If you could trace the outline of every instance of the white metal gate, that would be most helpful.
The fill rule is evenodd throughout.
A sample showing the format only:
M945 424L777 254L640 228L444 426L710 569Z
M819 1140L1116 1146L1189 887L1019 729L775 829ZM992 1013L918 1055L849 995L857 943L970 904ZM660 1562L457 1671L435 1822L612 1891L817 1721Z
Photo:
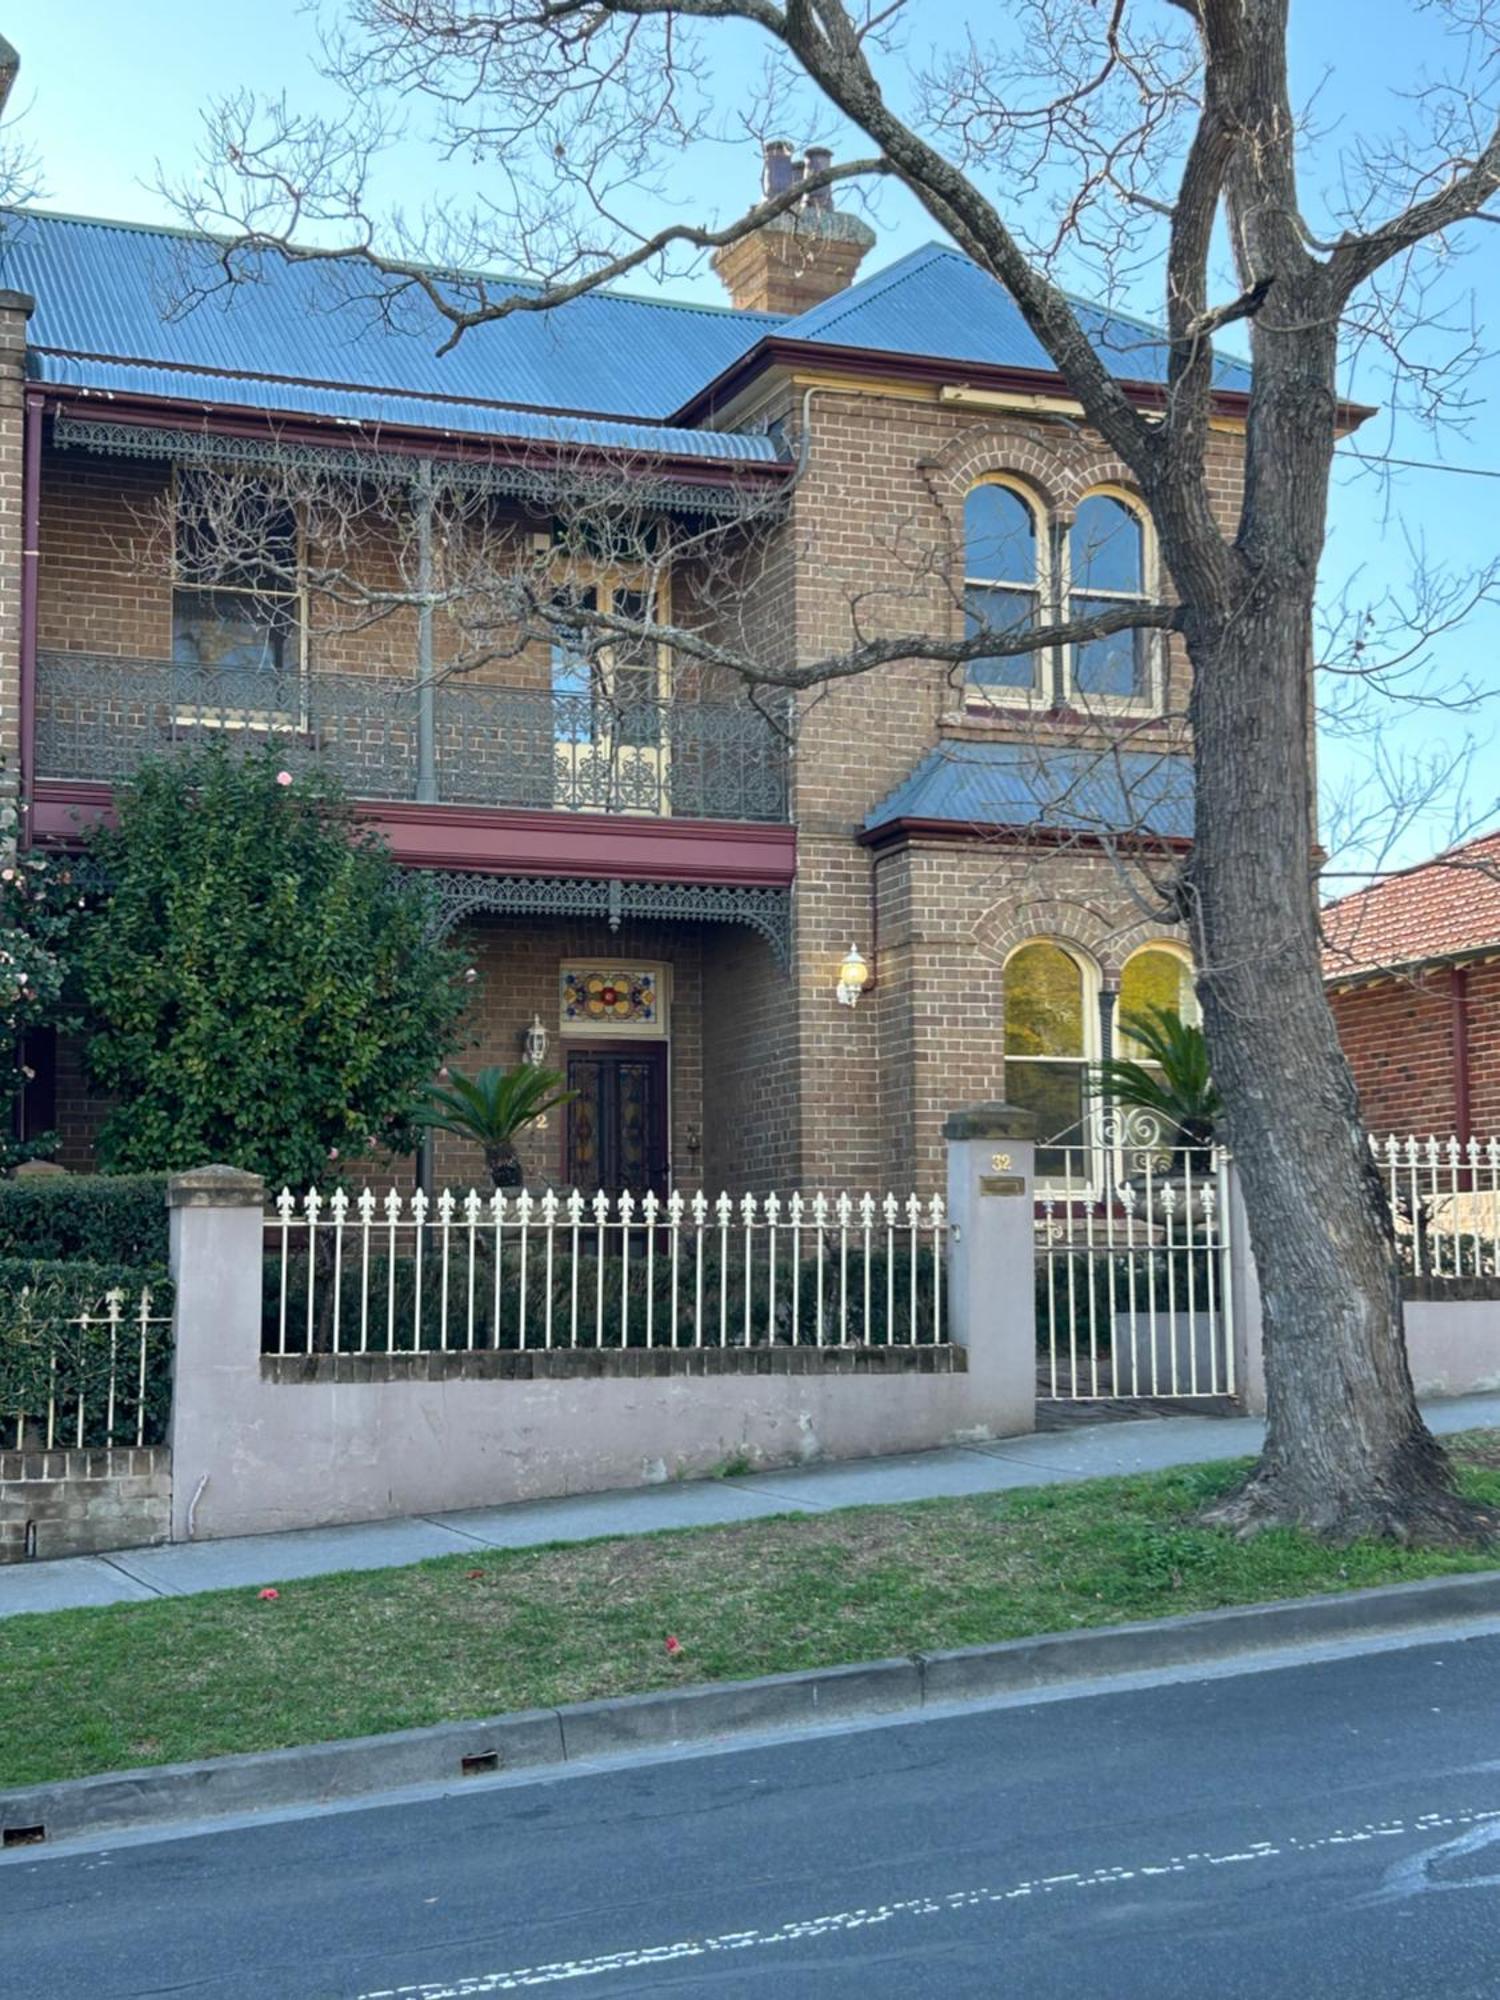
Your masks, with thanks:
M1221 1149L1144 1144L1138 1131L1122 1142L1038 1149L1036 1272L1040 1396L1065 1401L1206 1399L1235 1395L1233 1308L1226 1242L1227 1160Z

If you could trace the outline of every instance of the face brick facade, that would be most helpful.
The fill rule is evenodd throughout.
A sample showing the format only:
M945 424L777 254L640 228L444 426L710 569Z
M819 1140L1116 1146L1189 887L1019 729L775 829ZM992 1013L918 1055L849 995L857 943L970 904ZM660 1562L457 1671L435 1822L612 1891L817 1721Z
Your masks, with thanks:
M482 878L533 884L528 913L471 899L459 933L476 972L461 1064L518 1062L529 1023L540 1019L559 1069L591 1041L559 1012L563 969L655 968L664 983L664 1177L685 1190L936 1189L942 1182L942 1120L957 1106L1006 1095L1005 964L1022 943L1055 940L1079 969L1088 1056L1108 1049L1111 1001L1132 951L1181 943L1163 913L1183 834L1123 815L1101 831L1082 813L904 815L886 807L919 772L950 759L984 773L1025 762L1188 767L1186 659L1177 641L1154 640L1150 700L1027 699L967 683L962 668L911 660L817 686L796 697L784 816L769 828L673 811L674 855L634 874L621 855L654 855L649 829L627 811L614 825L498 795L471 806L386 801L369 809L404 859L470 885ZM679 578L677 616L773 665L807 665L865 636L916 631L954 639L965 631L965 500L982 481L1022 494L1036 521L1041 616L1060 618L1070 525L1089 494L1129 497L1129 479L1041 370L1028 391L1016 373L870 353L859 372L821 360L809 338L729 380L708 414L726 441L720 488L742 479L729 447L787 496L769 526L719 529L716 603ZM50 679L89 659L106 674L96 700L121 729L172 734L173 716L124 694L131 664L173 661L173 579L161 549L176 464L219 419L136 398L127 422L74 389L33 390L29 422L38 427L39 596L29 637L15 621L23 515L24 304L0 304L0 578L8 679L0 683L0 724L32 787L37 838L67 840L70 814L101 809L100 774L49 768L18 738L22 680L33 674L46 737ZM312 592L302 607L300 648L312 716L328 675L410 690L418 628L410 607L357 629ZM62 1050L54 1087L66 1164L84 1167L97 1117L75 1050ZM1236 418L1220 412L1210 445L1212 497L1228 532L1240 499L1242 442ZM490 658L471 682L548 694L555 666L545 646ZM566 1111L522 1143L529 1181L567 1184L572 1166ZM744 698L732 676L678 662L669 677L673 703ZM534 554L543 503L496 502L496 522ZM483 1172L477 1152L439 1139L435 1180L465 1184ZM872 981L855 1008L835 997L840 963L852 944L867 957ZM376 528L350 546L367 583L389 582L393 562ZM690 772L690 752L654 740L664 794ZM704 426L663 430L690 479ZM1144 591L1168 595L1144 523ZM622 906L608 919L582 893L607 879ZM923 282L953 282L952 253L931 251ZM458 642L439 611L432 650L440 668ZM849 293L850 309L880 296L880 273ZM174 425L174 443L153 457L150 426ZM725 314L693 335L726 346ZM638 887L656 896L645 917L624 906ZM605 1048L630 1046L607 1020L594 1038ZM323 450L310 414L296 449ZM378 1173L409 1179L411 1162L379 1162ZM241 411L225 434L255 431ZM747 320L746 353L764 328Z

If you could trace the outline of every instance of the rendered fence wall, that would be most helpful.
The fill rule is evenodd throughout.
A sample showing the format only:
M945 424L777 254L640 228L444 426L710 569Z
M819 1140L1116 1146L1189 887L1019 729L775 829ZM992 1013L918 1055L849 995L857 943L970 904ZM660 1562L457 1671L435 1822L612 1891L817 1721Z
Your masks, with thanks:
M659 1482L723 1469L890 1453L1031 1429L1035 1404L1030 1143L998 1119L965 1113L974 1126L950 1146L949 1208L955 1224L947 1341L901 1347L799 1344L665 1348L484 1348L456 1351L264 1353L262 1183L221 1166L177 1177L169 1193L177 1300L173 1422L173 1539L204 1538L467 1508ZM1008 1200L978 1192L995 1138L1006 1139Z

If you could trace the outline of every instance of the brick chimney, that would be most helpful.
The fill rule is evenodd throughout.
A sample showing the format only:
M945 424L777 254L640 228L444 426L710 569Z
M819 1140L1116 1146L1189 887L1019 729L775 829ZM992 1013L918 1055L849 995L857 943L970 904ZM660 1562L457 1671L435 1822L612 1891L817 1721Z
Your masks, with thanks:
M877 238L861 219L834 208L830 187L810 191L800 202L751 234L717 250L711 263L738 309L794 316L846 289ZM771 141L765 145L762 184L765 197L780 194L831 165L833 155L826 149L809 147L804 158L794 158L791 145L784 141Z

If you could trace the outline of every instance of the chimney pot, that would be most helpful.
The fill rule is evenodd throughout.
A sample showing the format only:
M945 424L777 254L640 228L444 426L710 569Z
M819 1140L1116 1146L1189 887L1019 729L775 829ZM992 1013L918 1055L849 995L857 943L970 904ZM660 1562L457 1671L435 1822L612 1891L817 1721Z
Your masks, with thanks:
M826 171L833 164L833 154L830 149L822 147L808 147L805 159L805 174L815 175ZM829 186L810 191L806 198L808 206L823 211L831 211L833 207L833 191Z
M793 165L791 144L784 140L767 141L763 150L763 165L762 186L765 197L771 198L789 189L800 176Z

